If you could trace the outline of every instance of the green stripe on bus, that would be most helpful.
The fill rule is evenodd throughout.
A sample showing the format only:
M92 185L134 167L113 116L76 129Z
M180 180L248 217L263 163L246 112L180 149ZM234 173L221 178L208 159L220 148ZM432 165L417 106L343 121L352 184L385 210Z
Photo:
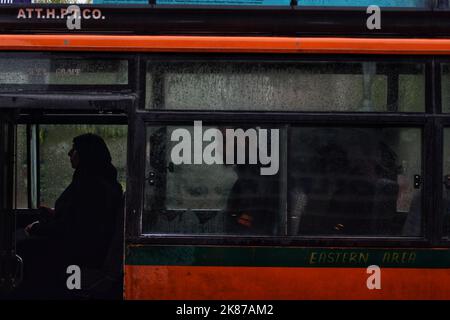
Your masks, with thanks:
M127 248L126 264L131 265L199 266L248 266L271 267L366 267L370 265L377 265L381 267L416 268L450 268L450 249L407 249L327 248L291 248L269 247L225 247L191 246L131 246Z

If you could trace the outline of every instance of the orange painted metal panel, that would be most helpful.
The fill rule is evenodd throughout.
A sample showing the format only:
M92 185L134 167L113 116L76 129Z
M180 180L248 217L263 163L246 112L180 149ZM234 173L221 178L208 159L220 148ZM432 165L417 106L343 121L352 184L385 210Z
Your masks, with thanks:
M381 269L381 290L368 290L366 283L369 276L364 268L291 268L269 267L218 267L164 266L136 266L126 265L125 270L125 299L159 299L163 300L180 299L196 300L223 299L249 299L260 300L293 299L297 300L326 299L450 299L450 269L413 269L385 268Z
M97 51L120 52L227 52L244 53L248 52L261 53L340 53L363 54L412 54L417 55L434 54L445 55L450 54L450 39L404 39L354 38L313 38L291 37L231 37L195 36L161 36L107 35L0 35L0 51L14 50L35 51Z

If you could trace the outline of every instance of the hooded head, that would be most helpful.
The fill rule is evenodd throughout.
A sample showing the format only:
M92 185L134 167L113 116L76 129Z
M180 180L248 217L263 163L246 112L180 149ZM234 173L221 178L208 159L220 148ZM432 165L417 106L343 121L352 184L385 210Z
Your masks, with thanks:
M75 170L75 175L80 175L99 176L108 180L117 180L117 171L111 162L111 155L103 139L99 136L94 134L89 133L78 136L73 139L73 147L69 153L69 155L72 166Z

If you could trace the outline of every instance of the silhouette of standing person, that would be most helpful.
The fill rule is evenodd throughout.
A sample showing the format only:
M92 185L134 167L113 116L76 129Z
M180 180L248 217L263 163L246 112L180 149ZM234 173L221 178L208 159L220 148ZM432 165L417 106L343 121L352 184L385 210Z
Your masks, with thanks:
M73 146L68 155L74 172L72 181L56 201L54 210L44 208L40 220L26 226L25 231L28 235L46 239L46 248L40 248L40 252L47 258L47 271L52 283L58 288L57 292L65 292L66 280L68 276L65 271L69 265L79 265L82 275L84 270L91 269L102 269L107 258L118 226L119 216L123 207L123 193L121 185L117 182L117 171L111 162L111 155L104 141L100 136L92 134L83 134L73 139ZM116 259L115 263L122 263Z

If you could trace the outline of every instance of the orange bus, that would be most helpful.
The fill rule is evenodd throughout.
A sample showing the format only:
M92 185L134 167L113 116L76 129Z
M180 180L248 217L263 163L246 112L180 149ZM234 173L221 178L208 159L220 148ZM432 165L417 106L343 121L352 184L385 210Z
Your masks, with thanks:
M91 131L103 136L110 149L122 186L126 189L125 206L117 236L121 244L112 250L121 257L121 270L114 279L104 270L96 270L94 282L86 278L90 271L81 270L83 290L71 290L71 298L94 298L108 290L108 280L120 283L120 298L165 300L386 299L450 299L450 244L449 240L450 140L450 2L444 1L383 1L371 12L365 2L333 1L295 1L287 3L199 3L159 1L142 4L76 4L80 18L69 23L69 4L0 4L0 232L2 298L45 297L41 287L31 293L20 289L31 279L23 278L24 270L34 268L15 251L19 230L36 219L41 205L52 206L57 196L71 180L59 156L67 153L72 136Z

